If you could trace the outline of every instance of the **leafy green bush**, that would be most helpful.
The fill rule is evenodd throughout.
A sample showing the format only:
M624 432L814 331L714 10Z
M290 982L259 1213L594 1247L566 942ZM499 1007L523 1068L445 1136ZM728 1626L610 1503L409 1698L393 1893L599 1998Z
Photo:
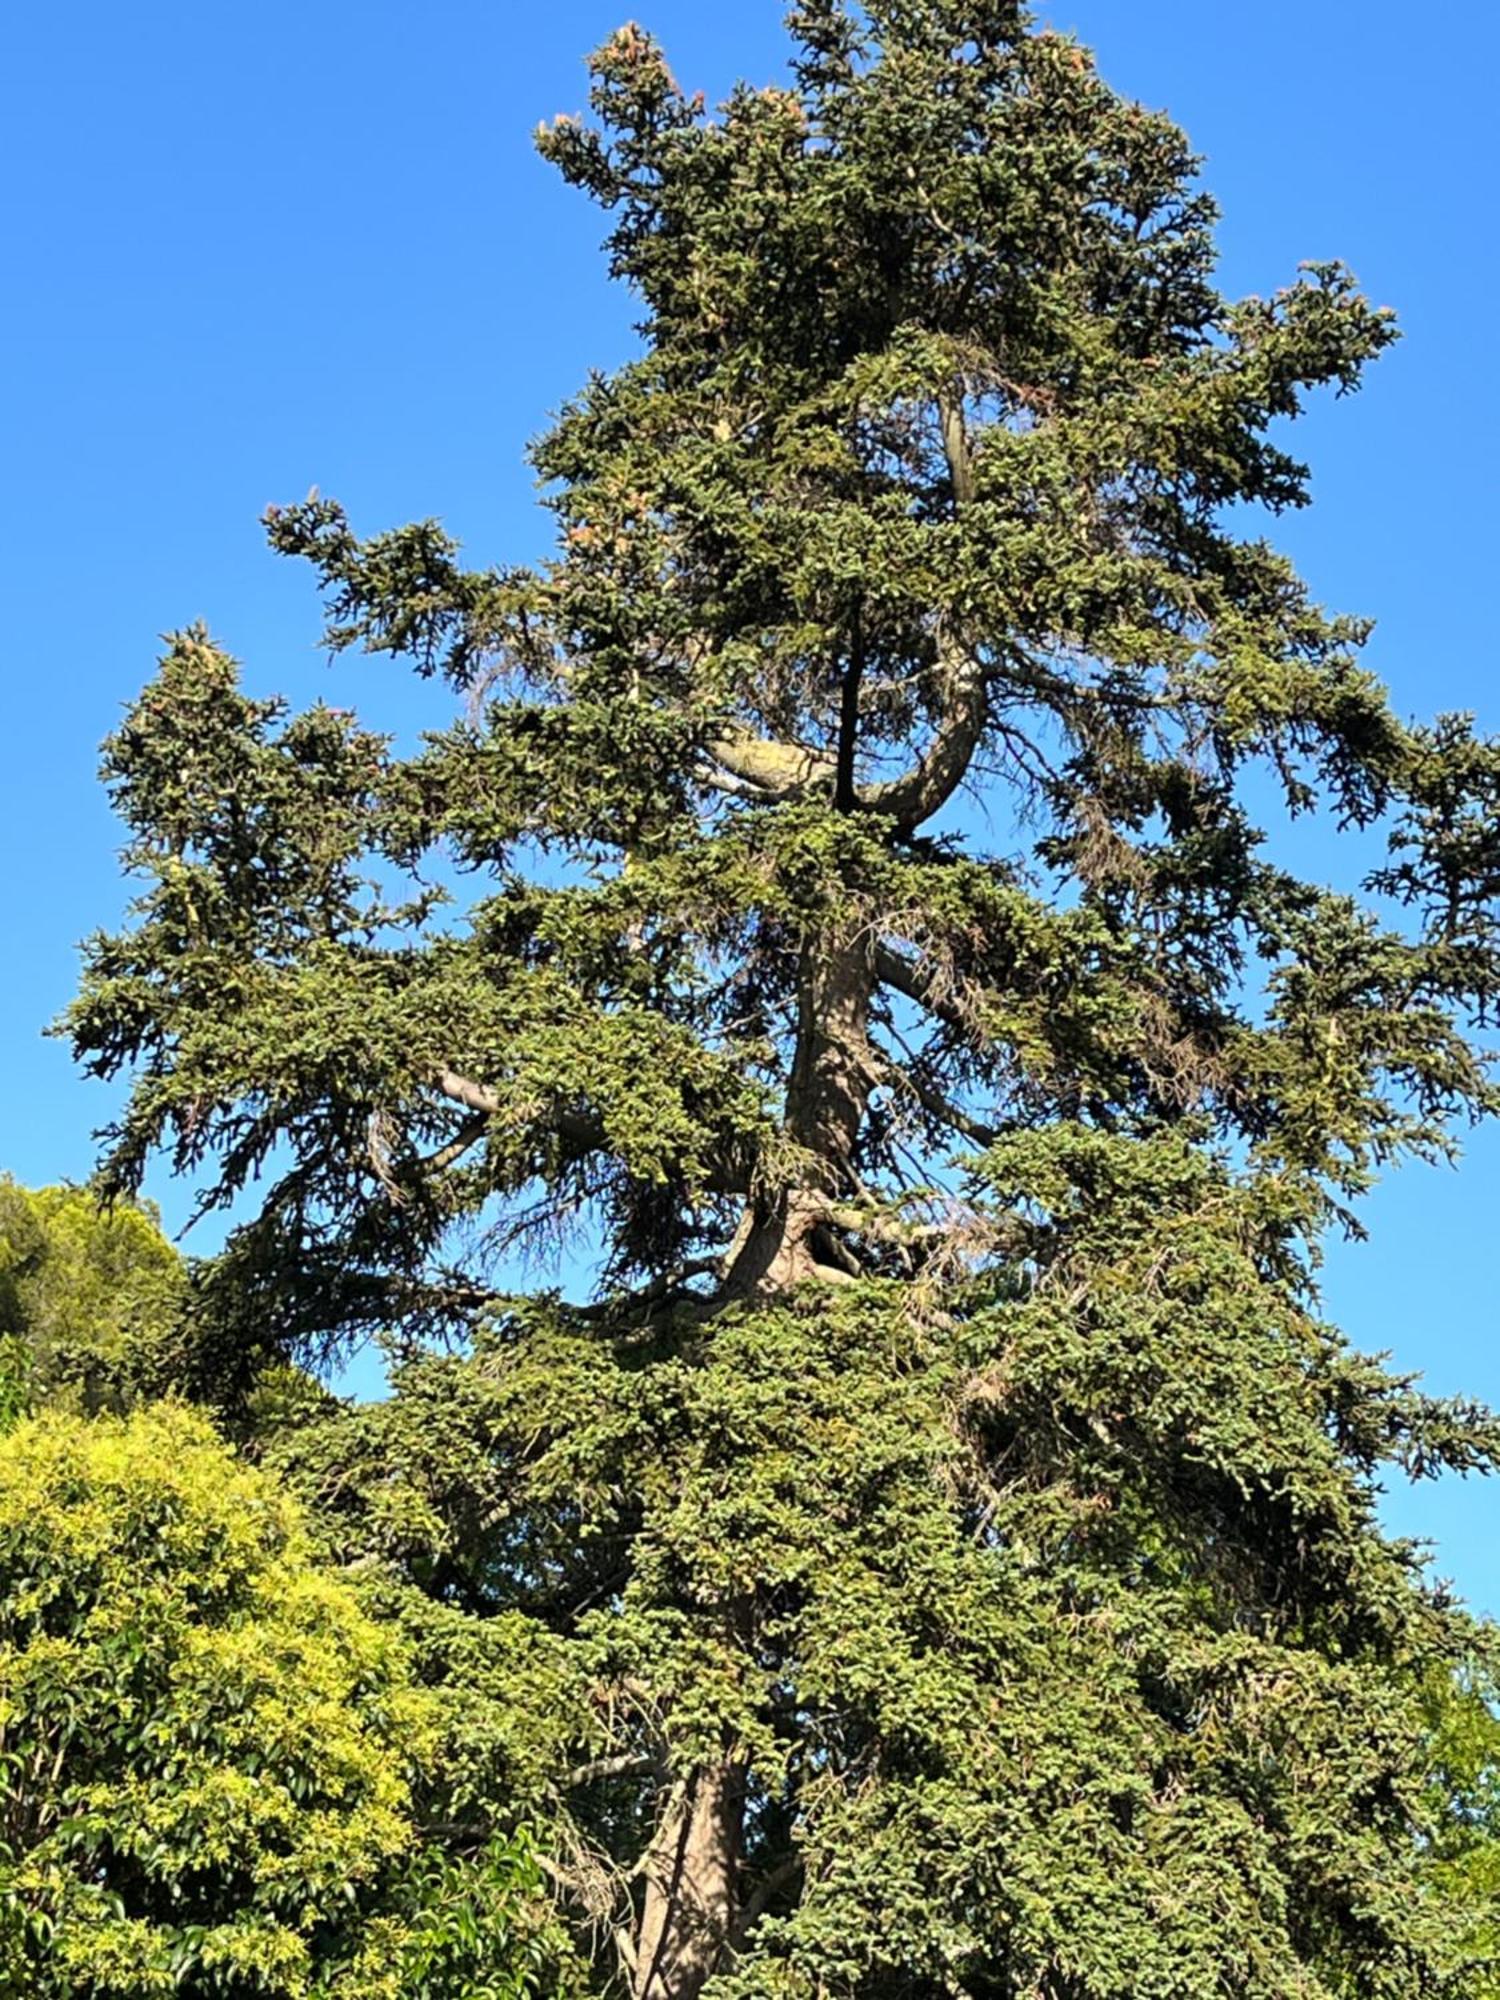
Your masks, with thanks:
M49 1414L22 1422L0 1446L0 1762L6 1791L0 1826L0 1991L49 1995L396 1993L390 1971L404 1953L406 1929L387 1892L413 1841L409 1777L431 1730L431 1703L410 1686L398 1640L363 1612L348 1584L313 1563L297 1508L265 1475L236 1462L202 1418L164 1406L120 1419Z

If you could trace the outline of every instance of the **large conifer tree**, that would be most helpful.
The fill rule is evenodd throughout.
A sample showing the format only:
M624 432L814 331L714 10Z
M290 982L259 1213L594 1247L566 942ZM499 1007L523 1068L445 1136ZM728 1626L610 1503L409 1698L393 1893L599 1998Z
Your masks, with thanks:
M316 566L336 647L401 656L460 696L459 717L407 758L339 712L256 701L201 629L180 636L106 753L144 891L129 929L94 943L70 1030L86 1063L135 1078L103 1175L129 1190L156 1148L253 1212L195 1288L226 1401L266 1358L392 1329L408 1350L389 1402L302 1429L279 1448L349 1555L380 1562L430 1666L468 1691L449 1838L519 1810L544 1824L559 1894L597 1950L598 1978L649 2000L754 1994L1052 2000L1277 2000L1471 1991L1420 1871L1425 1693L1474 1636L1374 1519L1378 1471L1487 1464L1498 1441L1483 1413L1433 1403L1350 1348L1316 1313L1315 1249L1387 1160L1447 1147L1451 1124L1497 1103L1473 1033L1500 986L1500 757L1460 719L1408 727L1357 660L1363 626L1324 613L1254 522L1307 497L1281 426L1320 385L1349 389L1394 333L1340 267L1314 266L1274 299L1228 303L1214 287L1213 209L1178 129L1108 89L1083 50L1002 0L805 0L788 88L742 89L709 116L641 30L624 28L594 57L594 120L548 127L541 149L611 214L611 266L642 301L639 358L586 386L535 449L559 536L546 568L473 570L432 522L361 538L325 499L271 513L272 542ZM1385 833L1389 856L1355 897L1297 880L1266 857L1248 799ZM506 1289L500 1253L580 1229L604 1252L592 1303Z

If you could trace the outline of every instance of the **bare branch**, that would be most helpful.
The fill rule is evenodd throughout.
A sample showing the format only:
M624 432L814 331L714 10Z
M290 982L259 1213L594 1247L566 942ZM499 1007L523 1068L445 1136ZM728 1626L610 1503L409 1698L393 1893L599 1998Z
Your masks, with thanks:
M487 1118L500 1115L503 1109L503 1101L497 1094L446 1066L440 1065L432 1074L433 1084L442 1094Z
M895 1074L930 1117L978 1145L987 1148L994 1145L999 1136L997 1131L953 1104L936 1089L916 1076L896 1069Z
M852 792L852 735L846 717L838 756L817 748L759 737L747 728L737 727L709 741L708 752L732 782L716 776L709 781L719 787L779 801L795 800L817 792L838 795L842 757L850 757L849 797L853 808L889 815L908 831L941 808L962 782L983 732L987 716L986 674L983 666L962 648L940 640L937 667L941 718L932 741L918 763L900 777ZM846 683L846 695L857 688L852 672Z
M444 1096L487 1119L501 1117L506 1108L504 1099L492 1090L445 1065L438 1065L431 1073L431 1083ZM605 1144L602 1123L593 1113L556 1105L544 1121L559 1135L581 1151L597 1150Z
M736 725L708 744L710 756L735 778L774 798L787 799L801 796L811 790L833 783L837 761L824 751L799 744L789 744L756 736L749 728Z
M609 1293L591 1305L579 1308L584 1317L605 1317L617 1319L671 1301L696 1278L721 1275L722 1257L715 1255L686 1260L633 1291Z

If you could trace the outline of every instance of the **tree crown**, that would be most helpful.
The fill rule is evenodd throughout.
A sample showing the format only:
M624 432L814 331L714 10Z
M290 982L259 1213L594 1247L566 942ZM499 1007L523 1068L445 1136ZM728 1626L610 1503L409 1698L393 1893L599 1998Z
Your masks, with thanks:
M253 700L204 630L181 633L105 753L143 893L125 930L94 941L69 1029L85 1062L135 1083L103 1168L121 1190L161 1146L222 1205L270 1183L197 1288L197 1308L246 1359L395 1328L407 1350L391 1399L282 1441L335 1547L375 1554L429 1665L473 1700L473 1797L521 1784L555 1832L559 1889L601 1945L601 1975L645 2000L772 1994L1111 2000L1458 1993L1469 1976L1422 1874L1427 1670L1478 1642L1374 1514L1379 1468L1485 1467L1500 1443L1490 1418L1391 1378L1319 1321L1311 1279L1317 1237L1395 1156L1449 1148L1455 1123L1497 1107L1480 1034L1499 981L1500 754L1461 717L1408 725L1359 662L1364 623L1326 612L1254 523L1307 500L1285 430L1314 390L1350 390L1395 332L1338 265L1313 266L1272 299L1227 300L1215 286L1212 211L1181 133L1105 85L1086 52L998 0L806 0L787 87L738 90L711 115L635 27L595 55L591 117L546 128L542 151L608 211L611 266L641 301L640 353L582 388L534 450L558 537L542 566L474 568L433 521L361 537L331 500L270 511L272 545L315 565L334 649L400 656L463 704L409 756L338 711ZM1357 895L1275 866L1248 809L1267 773L1287 813L1319 807L1388 844ZM562 1234L587 1218L603 1247L593 1304L512 1295L498 1253Z

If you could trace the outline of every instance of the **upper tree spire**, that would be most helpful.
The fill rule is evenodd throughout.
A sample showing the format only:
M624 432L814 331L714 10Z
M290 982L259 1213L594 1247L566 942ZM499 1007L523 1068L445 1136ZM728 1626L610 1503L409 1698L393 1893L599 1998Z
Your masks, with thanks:
M594 1207L618 1269L660 1270L751 1235L751 1270L865 1269L854 1208L872 1222L956 1140L1061 1113L1136 1131L1189 1114L1347 1192L1393 1144L1438 1144L1441 1116L1487 1092L1451 1021L1492 987L1491 953L1367 935L1352 985L1324 965L1326 939L1363 921L1270 870L1234 797L1244 767L1268 763L1294 808L1319 797L1361 824L1398 810L1435 759L1484 789L1490 751L1404 729L1356 658L1363 627L1319 611L1289 565L1230 510L1302 504L1306 472L1270 433L1320 383L1349 388L1394 332L1338 266L1316 266L1271 301L1226 302L1213 287L1212 211L1178 129L1109 90L1081 49L1003 5L799 10L794 89L740 90L711 118L641 28L621 28L594 58L593 119L546 127L541 149L611 212L611 256L646 308L640 357L588 385L535 450L559 527L556 558L541 570L470 571L433 523L358 540L336 504L316 498L268 517L275 546L312 557L329 592L331 644L403 653L467 693L472 714L399 763L329 719L290 727L235 694L203 637L186 639L109 753L142 864L160 873L143 928L103 950L75 1031L104 1066L156 1051L115 1160L124 1179L169 1131L185 1164L219 1152L228 1192L290 1136L300 1161L260 1225L313 1238L346 1273L356 1244L399 1236L413 1281L454 1217L502 1194L523 1218ZM274 902L276 887L242 872L209 819L251 828L296 811L310 728L338 773L340 847L411 864L436 844L498 882L462 930L426 931L431 901L361 913L351 881L318 949L268 962L239 918L244 1020L308 1009L318 1055L275 1085L169 1025L193 999L159 957L167 936L209 941L182 899ZM967 786L1034 827L1031 861L933 840ZM180 762L202 736L202 838L141 774ZM541 844L591 871L564 892L523 887L525 852ZM1281 1008L1266 1022L1241 1005L1247 952L1276 965ZM1402 874L1403 894L1427 893L1431 813ZM1333 1078L1308 1013L1341 1023ZM1003 910L1033 934L1029 955L997 944ZM330 1044L329 1003L336 1002L356 1046ZM392 947L392 921L429 945Z

